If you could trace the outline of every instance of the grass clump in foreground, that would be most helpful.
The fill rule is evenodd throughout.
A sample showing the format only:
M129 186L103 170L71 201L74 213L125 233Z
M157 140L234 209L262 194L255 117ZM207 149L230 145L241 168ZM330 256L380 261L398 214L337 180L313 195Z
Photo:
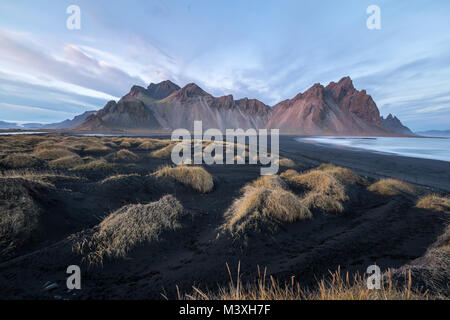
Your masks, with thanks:
M173 230L180 228L180 222L183 212L183 208L179 201L171 195L166 195L158 201L143 205L142 204L125 206L110 215L106 218L95 228L91 234L84 235L77 239L74 244L73 249L84 257L82 259L91 265L102 265L105 259L113 259L126 257L130 251L140 245L154 241L157 241L159 237L164 231Z
M377 290L371 290L367 288L367 280L365 275L362 276L357 273L352 276L347 272L345 275L341 275L340 267L335 273L330 272L331 280L322 280L317 283L317 288L313 290L303 290L298 282L292 277L290 282L281 284L272 276L267 276L267 271L261 272L258 266L258 276L255 282L242 283L240 277L240 264L238 268L236 280L234 280L230 269L227 264L228 273L230 278L228 287L219 286L219 289L214 292L209 291L205 292L195 287L192 293L181 295L178 290L178 299L181 300L292 300L426 300L434 298L427 293L423 293L412 288L412 281L411 274L409 274L409 281L403 286L397 286L392 280L390 274L390 270L388 270L382 282L381 289Z
M16 251L33 238L38 230L40 215L41 215L40 208L33 196L39 193L39 192L48 185L42 183L31 181L27 179L23 179L19 176L15 177L10 177L0 176L0 261L3 261L13 256Z
M390 179L382 179L368 187L368 190L384 196L412 195L416 195L417 191L411 184L395 179L388 178Z
M287 170L280 175L289 184L307 190L302 199L302 203L310 209L320 209L326 212L335 212L340 213L345 209L341 203L349 200L347 189L349 185L364 184L365 180L360 177L349 169L335 166L332 164L324 164L317 168L301 174L294 170Z
M185 185L192 187L193 189L202 193L208 193L212 191L214 186L213 178L210 173L201 167L189 166L182 165L175 167L165 166L156 171L154 174L157 178L170 178L175 180Z
M444 212L450 212L450 197L448 196L440 196L436 194L432 194L423 197L419 199L416 205L416 207L429 210Z
M265 176L245 186L242 190L242 196L236 200L226 212L226 221L222 228L233 233L245 232L251 230L259 231L263 228L276 229L278 225L285 223L289 223L301 220L310 219L312 215L308 208L304 206L298 197L285 189L285 185L279 176Z

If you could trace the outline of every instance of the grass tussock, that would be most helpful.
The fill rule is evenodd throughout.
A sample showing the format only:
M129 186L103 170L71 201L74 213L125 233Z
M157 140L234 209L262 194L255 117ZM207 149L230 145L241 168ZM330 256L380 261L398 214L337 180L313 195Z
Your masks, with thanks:
M150 153L150 156L154 158L165 159L170 159L172 153L172 149L173 149L175 145L173 144L171 144L167 146L157 150Z
M77 155L71 155L73 156L68 156L53 160L48 163L48 166L52 169L58 169L67 170L79 165L83 164L83 161L81 157Z
M385 196L411 195L416 195L417 193L416 189L410 184L396 179L382 179L368 187L368 190L375 193Z
M77 155L69 150L62 148L41 148L33 153L34 157L41 160L49 161L62 158L65 157Z
M284 167L291 168L296 167L296 163L291 159L287 158L281 158L278 160L279 166Z
M208 193L212 191L214 186L213 178L210 173L201 167L179 165L181 166L174 167L166 166L161 168L154 173L157 178L170 178L175 180L183 184L191 187L195 190L202 193Z
M104 179L100 182L100 184L104 184L112 182L118 181L131 177L139 177L139 174L133 173L135 174L120 174L111 176Z
M257 231L267 228L274 231L280 224L286 223L290 223L301 220L310 219L312 215L308 208L304 206L298 197L285 189L285 183L277 176L265 176L247 185L242 189L243 195L235 201L227 211L225 215L226 221L222 228L234 234L252 230Z
M116 154L115 152L113 159L114 158L115 161L138 161L139 159L139 158L136 154L131 151L125 149L121 149L123 150L119 150Z
M70 175L64 175L60 174L50 171L46 172L30 170L25 169L23 170L14 170L6 171L0 174L0 178L20 180L22 181L25 180L34 184L38 184L42 186L50 187L54 187L54 183L59 180L79 180L80 178L76 176Z
M280 177L285 180L289 181L290 180L294 177L299 175L299 174L296 170L290 169L289 169L280 174Z
M449 212L450 214L450 197L448 196L441 196L436 194L432 194L423 197L419 199L416 205L416 207L429 210L436 211L445 212Z
M97 159L99 160L94 160L84 164L78 165L72 168L71 170L74 171L108 171L114 169L116 166L113 164L109 163L104 159Z
M302 199L302 203L310 209L316 209L328 212L341 213L344 209L342 202L346 202L350 199L348 195L348 187L352 185L365 184L366 181L350 170L346 168L338 167L332 164L323 164L317 168L301 174L296 171L291 169L286 171L281 174L282 179L290 185L302 188L306 191Z
M25 168L34 167L40 164L40 161L37 159L32 155L24 153L14 153L8 155L0 161L0 164L8 168L13 169Z
M233 277L229 267L227 266L228 272L230 279L228 286L219 286L218 290L214 291L203 291L194 286L192 293L182 295L178 293L178 300L250 300L257 301L266 300L270 301L287 300L425 300L434 299L427 293L421 292L412 288L412 278L409 274L409 281L403 286L399 286L395 284L390 276L390 270L388 270L386 275L379 290L372 290L368 289L366 276L358 274L351 275L347 272L344 276L339 269L335 272L330 272L330 280L322 280L317 283L316 289L312 290L304 290L293 276L289 282L281 283L272 276L267 276L267 270L261 271L259 267L257 279L253 282L242 283L240 276L240 264L238 268L236 280Z
M302 198L302 202L307 208L314 209L320 209L326 212L342 213L344 210L342 203L335 199L331 196L315 192L309 192L306 196Z
M122 141L119 146L122 148L131 148L133 145L133 141L128 139L126 139Z
M165 231L176 229L180 227L180 219L182 216L183 208L179 201L171 195L166 195L158 201L143 205L142 204L125 206L110 215L102 221L92 234L83 236L75 241L73 249L83 256L83 260L87 262L91 265L102 265L105 259L111 259L124 258L135 248L139 246L153 241L157 241L160 235Z
M141 143L138 147L138 149L143 150L150 151L168 146L172 142L169 140L149 139L147 139Z
M285 180L289 183L302 187L312 192L330 196L334 199L338 201L346 201L350 199L346 193L345 186L337 179L332 175L328 173L321 170L312 170L305 173L296 175L292 175L288 177L285 176Z
M318 167L318 170L322 171L332 176L344 184L364 184L367 182L362 178L356 174L352 171L346 168L336 166L332 164L322 164L322 165Z
M25 181L21 178L15 178L2 176L0 179L0 261L3 261L13 256L18 249L33 238L38 229L40 216L40 208L38 204L35 200L32 195L39 191L46 185L30 181Z

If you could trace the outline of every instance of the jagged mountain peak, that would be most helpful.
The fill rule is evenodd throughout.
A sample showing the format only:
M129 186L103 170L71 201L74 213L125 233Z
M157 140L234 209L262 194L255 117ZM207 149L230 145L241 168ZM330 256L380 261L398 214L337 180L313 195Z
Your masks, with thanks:
M414 134L408 127L404 126L400 120L395 116L390 113L386 118L382 117L380 118L381 120L382 125L387 128L391 131L397 134L408 135L414 135Z
M166 80L156 84L152 83L150 84L147 89L148 94L155 99L160 100L165 98L177 91L181 88L176 84L169 80Z

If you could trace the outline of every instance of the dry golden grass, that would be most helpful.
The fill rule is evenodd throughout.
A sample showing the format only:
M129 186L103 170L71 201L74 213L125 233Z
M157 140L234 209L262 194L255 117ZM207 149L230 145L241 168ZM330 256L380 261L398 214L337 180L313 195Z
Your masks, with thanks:
M346 168L340 167L338 167L332 164L323 164L317 168L320 170L324 172L329 174L344 184L364 184L368 182L359 176L352 171Z
M25 180L37 184L48 187L54 187L54 183L59 180L77 180L82 179L75 175L65 175L50 171L37 171L26 169L21 170L11 170L0 173L0 178L14 179L18 180Z
M242 190L244 193L249 190L256 188L260 188L277 189L279 188L286 189L286 185L282 179L281 180L279 176L273 175L266 175L268 176L263 176L249 183L242 188Z
M165 159L170 159L172 152L173 147L174 149L175 144L171 144L167 146L157 150L150 153L150 156L154 158Z
M225 215L226 220L221 229L228 231L234 234L245 232L251 230L261 231L264 227L272 230L276 229L278 225L285 223L290 223L301 220L310 219L312 215L308 208L303 205L298 197L292 193L284 189L284 182L277 176L265 176L248 184L242 189L243 195L235 201L227 211Z
M80 156L76 155L71 155L73 156L68 156L53 160L48 163L48 166L53 169L70 169L76 166L83 164L83 161Z
M382 179L368 187L368 190L375 193L386 196L409 195L416 195L417 191L411 184L395 179Z
M92 234L84 235L78 238L74 237L74 244L73 249L83 256L83 260L87 262L91 265L102 265L105 259L113 259L126 257L133 249L139 246L153 241L157 241L159 237L164 231L178 229L180 226L179 222L183 212L183 208L177 199L170 195L166 195L158 201L144 205L140 204L136 205L130 205L123 207L110 215L106 218L94 229Z
M62 148L53 148L49 147L47 148L41 148L34 152L33 154L37 159L49 161L62 158L64 157L73 156L77 155L69 150Z
M296 166L296 164L292 159L286 158L281 158L278 160L279 166L283 167L292 168Z
M125 140L121 142L119 146L122 148L130 148L132 147L132 143L130 141L126 140Z
M296 170L290 169L289 169L280 174L280 177L285 180L288 181L294 177L299 175L299 174Z
M429 210L444 212L450 212L450 197L448 196L441 196L436 194L432 194L423 197L419 199L416 205L416 207Z
M21 249L22 245L32 240L35 236L39 228L39 222L41 213L39 204L36 200L36 196L45 188L51 187L50 185L42 181L36 176L34 176L30 173L13 171L4 173L0 176L0 262L13 257L17 249Z
M335 199L331 196L319 193L313 191L308 193L303 197L301 201L307 208L312 209L320 209L326 212L343 213L344 209L343 205L339 201Z
M320 209L326 212L332 212L339 213L344 211L342 203L349 200L347 192L348 186L360 184L361 185L366 184L366 181L350 170L345 168L335 166L332 164L323 164L317 168L301 174L294 170L287 170L281 174L282 179L289 184L306 189L306 192L302 199L302 203L310 209Z
M192 187L193 189L202 193L208 193L212 191L214 186L213 178L205 169L201 167L179 165L181 166L174 167L166 166L159 169L155 172L155 176L158 178L164 177L173 179L185 185Z
M349 199L346 193L345 186L332 175L328 173L321 170L312 170L305 173L294 176L287 178L287 182L301 186L311 191L333 197L336 201L346 201Z
M139 177L139 175L137 174L120 174L116 175L110 176L102 180L100 183L103 184L111 182L117 181L128 178L129 177Z
M242 283L240 276L240 264L238 268L236 279L235 281L227 264L228 273L230 278L229 285L225 287L221 286L215 291L203 291L194 286L192 293L183 295L178 291L178 300L248 300L259 301L266 300L270 301L285 300L428 300L433 298L427 293L420 292L412 288L412 279L409 274L409 280L405 286L396 286L390 275L390 269L387 273L382 282L381 289L377 290L371 290L367 288L367 280L365 275L362 276L357 273L353 275L348 274L342 275L340 269L332 273L330 272L331 279L317 282L317 289L311 290L303 290L300 284L292 276L291 281L282 284L276 280L273 276L268 276L266 268L262 273L258 266L258 276L255 282Z
M165 147L171 144L171 140L167 140L151 139L145 139L138 147L138 149L145 150L149 151Z
M72 168L71 170L76 171L108 171L117 167L113 164L109 163L104 159L97 159L99 160L94 160L84 164L78 165Z
M117 152L114 157L116 161L135 161L139 160L139 157L134 153L128 150L124 149L122 149Z
M37 166L41 162L33 156L29 154L21 153L14 153L8 155L3 159L0 162L0 164L12 169L26 168L33 167Z

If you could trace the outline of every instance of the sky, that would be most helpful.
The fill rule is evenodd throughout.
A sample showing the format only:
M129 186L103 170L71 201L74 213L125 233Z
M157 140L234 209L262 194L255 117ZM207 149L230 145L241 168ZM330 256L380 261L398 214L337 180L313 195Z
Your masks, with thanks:
M106 1L48 0L44 1L2 0L0 4L0 121L51 123L71 118L86 111L101 109L108 100L119 100L134 85L146 86L168 79L182 86L194 82L214 96L231 94L237 99L245 97L256 98L269 105L291 98L316 83L326 84L350 75L357 90L365 89L373 97L382 115L395 114L413 131L450 129L450 15L449 0L420 1L370 0L321 1L315 0L130 0ZM366 11L370 5L378 5L381 13L381 30L368 30L366 23L370 15ZM77 5L81 11L80 30L68 29L66 22L70 15L66 11L70 5Z

